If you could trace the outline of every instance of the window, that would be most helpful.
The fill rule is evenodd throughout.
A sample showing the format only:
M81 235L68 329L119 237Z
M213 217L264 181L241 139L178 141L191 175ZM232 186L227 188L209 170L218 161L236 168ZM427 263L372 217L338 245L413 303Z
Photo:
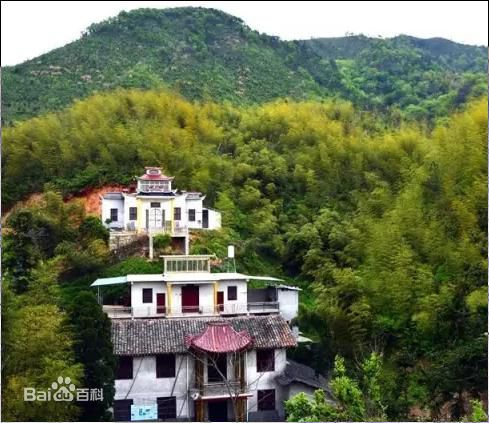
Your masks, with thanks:
M175 209L174 207L174 220L179 221L181 220L181 209L180 207L176 207Z
M237 300L237 287L235 286L228 286L227 289L227 296L229 301L236 300Z
M175 354L161 354L156 356L156 378L168 378L175 377Z
M209 383L216 382L223 382L223 375L227 380L227 358L226 354L220 354L218 355L207 359L208 381Z
M195 209L189 209L188 214L189 221L195 221L196 219L195 220L196 214Z
M256 350L257 368L257 372L263 372L274 371L275 358L275 354L273 349L268 350Z
M114 421L130 421L131 419L131 406L133 402L133 400L114 400L113 404L114 416Z
M270 389L266 390L259 390L257 391L258 401L258 410L262 411L271 410L275 410L275 390L273 389Z
M152 295L153 291L152 288L143 288L142 293L142 302L145 303L152 303Z
M123 357L119 357L118 367L116 371L116 374L115 379L132 379L133 377L133 358L129 356L121 356Z
M129 220L137 220L137 207L129 207Z
M113 222L117 222L118 220L118 209L116 208L111 208L110 211L110 220Z
M159 420L172 419L176 419L176 396L170 397L157 397L158 417Z

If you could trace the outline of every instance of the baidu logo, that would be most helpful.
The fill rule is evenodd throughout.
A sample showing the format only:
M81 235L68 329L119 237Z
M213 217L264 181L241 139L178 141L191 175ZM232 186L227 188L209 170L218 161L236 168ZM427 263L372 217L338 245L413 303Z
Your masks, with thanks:
M60 402L64 401L69 402L76 400L77 401L103 401L103 390L99 389L77 388L72 382L70 377L59 376L51 385L51 387L45 390L41 390L30 387L24 387L24 401L55 401Z

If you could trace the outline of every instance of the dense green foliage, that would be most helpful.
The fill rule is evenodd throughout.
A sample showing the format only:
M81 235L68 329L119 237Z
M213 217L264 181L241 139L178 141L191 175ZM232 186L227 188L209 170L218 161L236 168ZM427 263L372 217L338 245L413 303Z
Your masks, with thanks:
M303 392L285 401L285 408L287 415L287 420L291 422L344 421L385 421L385 409L381 399L381 389L379 376L382 370L382 357L373 351L364 361L361 366L361 380L357 381L347 374L344 359L340 356L336 356L333 375L330 382L334 403L328 402L323 390L317 390L311 400Z
M114 360L110 332L110 322L97 303L93 294L88 292L69 296L63 294L65 284L78 274L98 270L108 259L106 231L99 222L90 217L85 218L83 208L76 204L64 204L60 195L48 191L39 204L32 208L15 210L7 220L8 232L4 236L2 258L2 421L90 421L107 420L108 412L114 393ZM59 376L68 377L77 388L103 388L104 401L94 402L27 402L23 400L24 387L32 387L46 391Z
M463 392L477 398L487 388L487 187L487 101L477 100L433 129L414 123L387 124L374 114L356 111L351 104L338 101L329 103L277 101L266 105L243 108L210 103L193 104L167 92L119 91L112 94L99 94L60 113L26 121L4 131L3 197L7 205L45 186L67 193L109 182L127 182L146 165L161 165L179 187L206 192L208 204L222 211L224 229L195 239L193 252L214 252L223 258L227 243L236 244L238 266L259 272L280 270L306 288L300 326L329 350L328 355L340 354L355 374L348 376L369 391L367 402L362 394L366 416L385 414L387 419L407 419L412 407L429 409L435 418L442 404ZM16 231L17 241L6 240L5 260L18 293L31 289L31 278L21 279L39 265L31 257L63 256L63 290L72 294L86 288L92 277L131 273L128 269L151 266L135 259L108 269L101 239L87 239L84 248L76 241L88 233L99 233L89 224L80 225L84 218L67 217L65 207L51 207L25 219L20 212L12 216L10 225L34 230ZM377 374L372 367L356 370L352 363L370 356L372 351L383 352L383 367ZM364 384L362 374L372 370L379 380L370 387ZM455 407L450 416L459 420L467 411ZM72 228L53 218L78 223ZM36 255L21 255L24 248L31 248ZM53 234L39 240L39 233Z
M253 31L239 19L216 10L199 8L179 8L175 9L142 9L123 13L106 21L91 25L79 40L19 65L3 68L2 120L7 123L61 108L96 91L123 88L150 88L171 87L190 99L228 101L238 104L258 103L286 96L294 99L338 97L350 100L362 108L389 111L395 120L402 116L427 119L446 115L469 99L484 92L486 85L486 48L462 45L443 39L424 40L403 36L390 39L373 39L362 36L298 41L285 41Z

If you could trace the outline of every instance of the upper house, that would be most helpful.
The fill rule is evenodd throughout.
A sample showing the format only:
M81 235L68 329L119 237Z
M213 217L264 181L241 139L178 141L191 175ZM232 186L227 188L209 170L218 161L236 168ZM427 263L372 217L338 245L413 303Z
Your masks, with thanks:
M270 314L280 314L287 322L291 322L298 314L299 288L280 284L281 280L273 277L247 275L234 272L210 273L212 255L169 255L163 256L164 270L163 274L137 274L114 278L97 279L91 286L97 287L101 295L104 285L127 284L129 289L119 305L103 305L104 309L111 318L159 318L192 317ZM249 280L261 280L265 287L252 289L248 287ZM103 302L102 296L98 299Z
M144 175L137 178L137 188L135 193L117 192L106 193L102 198L101 217L104 224L111 230L152 233L167 233L174 237L186 237L189 229L221 229L221 214L217 211L203 206L204 195L199 192L190 192L174 189L172 186L174 177L164 175L160 167L146 167Z

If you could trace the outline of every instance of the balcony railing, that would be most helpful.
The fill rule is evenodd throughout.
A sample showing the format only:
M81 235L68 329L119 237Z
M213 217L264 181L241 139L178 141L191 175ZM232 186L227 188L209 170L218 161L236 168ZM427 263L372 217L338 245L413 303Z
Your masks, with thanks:
M271 313L276 313L280 311L279 302L255 302L251 303L244 303L202 306L180 306L170 307L152 305L150 306L140 306L136 307L116 305L103 305L103 311L111 318L147 318L170 317L184 317L229 315L244 314Z
M211 382L203 384L203 396L209 397L226 395L227 396L231 394L233 396L241 392L241 386L239 381L232 381L230 380L226 382Z

